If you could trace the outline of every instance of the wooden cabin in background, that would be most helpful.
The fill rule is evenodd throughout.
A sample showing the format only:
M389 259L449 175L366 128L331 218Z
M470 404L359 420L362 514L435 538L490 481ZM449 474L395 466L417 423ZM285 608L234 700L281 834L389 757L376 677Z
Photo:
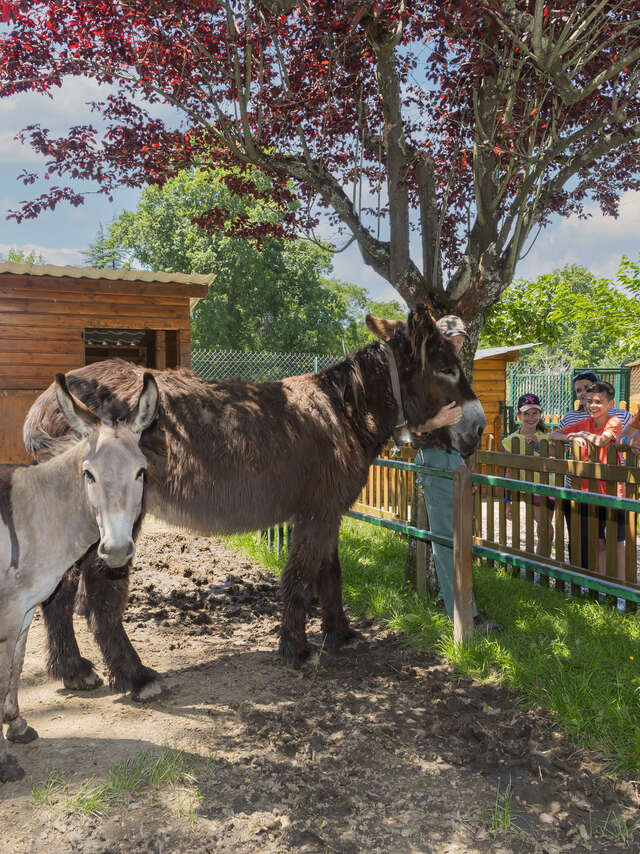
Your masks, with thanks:
M44 265L1 263L0 268L0 463L28 461L22 440L22 423L33 401L54 379L55 374L108 358L118 356L151 368L190 366L190 310L197 300L206 296L213 276L157 273L133 270L120 270Z
M492 433L497 437L505 433L505 407L508 403L506 383L507 379L507 364L517 360L520 352L539 345L534 343L517 346L477 349L474 359L473 376L473 389L483 406L487 422L486 433Z

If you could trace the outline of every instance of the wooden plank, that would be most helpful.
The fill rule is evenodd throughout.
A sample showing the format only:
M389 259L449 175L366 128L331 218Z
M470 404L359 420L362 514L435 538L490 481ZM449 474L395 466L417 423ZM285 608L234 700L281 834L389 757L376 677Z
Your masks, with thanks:
M4 299L0 301L0 310L6 314L51 315L49 314L89 315L93 313L118 316L125 318L129 316L143 316L147 314L158 317L168 317L172 318L189 316L189 304L179 305L163 305L155 303L147 305L141 303L132 305L118 302L104 301L97 297L93 300L81 301L77 299L67 301L63 300L48 301L44 300L12 300Z
M625 583L636 583L638 579L637 552L637 514L633 513L627 512L625 522ZM638 466L638 461L637 455L631 451L626 451L625 456L625 465L630 466ZM638 494L638 488L634 485L627 484L626 489L626 494L628 498L636 499ZM626 607L627 611L637 612L637 603L626 602Z
M390 475L391 469L385 468L383 471L383 506L385 510L390 510Z
M520 548L521 522L521 516L520 512L521 506L521 493L514 489L511 494L512 532L512 547L516 550ZM520 468L510 468L510 476L515 479L520 479ZM512 449L515 454L519 451L519 443L515 436L512 442ZM520 574L519 567L513 567L513 575L519 578Z
M378 518L380 518L392 521L404 521L398 515L369 505L363 502L357 502L352 505L351 509L359 512L368 514Z
M565 526L563 508L563 499L558 498L555 503L554 516L555 540L555 556L557 560L565 562L565 547L564 530ZM559 441L554 441L552 450L554 456L562 458L564 454L564 444ZM564 477L558 473L552 475L552 484L559 487L564 487Z
M78 360L72 356L68 355L53 355L46 363L26 364L14 364L8 365L0 363L0 374L17 377L42 376L46 376L49 372L52 377L59 371L63 371L70 370L74 367L78 367Z
M0 373L0 389L11 391L28 390L35 389L44 390L54 380L55 372L47 377L14 377L10 374L4 374Z
M3 358L10 357L17 359L34 355L38 353L59 354L68 354L82 352L83 348L83 343L82 336L77 336L72 340L55 340L55 341L27 339L0 339L0 354Z
M31 327L36 328L40 325L49 327L57 324L61 327L67 329L101 328L110 329L177 329L188 328L190 321L188 314L183 318L171 318L160 316L148 316L141 318L135 316L123 318L120 314L108 315L96 313L79 315L66 313L58 314L37 314L5 313L0 311L0 326L14 329L18 327Z
M541 555L548 557L551 551L551 545L549 531L549 502L547 496L540 496L539 513L539 537L538 550ZM541 457L549 457L549 444L547 440L540 440L540 446L539 453ZM545 471L540 474L540 483L548 486L549 480L549 476ZM540 585L549 587L549 577L542 575L540 578Z
M166 367L166 333L163 329L156 332L155 337L154 367L160 370L164 370Z
M32 301L61 302L67 303L77 300L107 302L117 302L117 304L128 304L142 306L164 305L171 306L189 307L189 297L176 294L147 296L135 294L119 294L107 293L88 288L76 289L72 292L49 289L21 291L0 286L0 303L21 301L26 302Z
M62 368L59 370L69 370L73 367L78 367L82 365L83 361L82 357L83 349L81 344L75 347L73 351L62 352L2 353L0 350L0 371L5 370L9 367L19 370L33 366L67 365L72 367Z
M473 612L472 551L473 536L472 531L472 475L468 467L463 464L454 470L453 483L454 509L453 538L454 587L454 641L460 643L472 637L474 632Z
M630 469L624 465L607 466L598 462L591 462L572 459L562 460L554 458L549 458L518 456L482 450L476 452L478 463L483 464L490 462L494 465L500 465L517 466L522 469L530 471L545 471L551 474L557 472L565 475L616 481L640 483L640 469Z
M26 415L32 404L44 388L42 385L39 389L27 393L21 392L5 392L0 395L0 463L22 463L29 462L30 458L25 449L22 437L22 428Z
M624 570L623 566L618 567L617 554L617 511L612 508L605 509L605 539L606 575L616 578L624 583L625 579ZM611 465L615 465L618 459L615 444L610 444L606 449L606 454L607 464ZM617 492L617 484L607 480L605 487L608 495L616 496Z
M122 295L131 294L150 297L159 296L182 295L186 299L194 297L205 297L208 293L209 286L200 284L137 282L130 282L123 280L118 280L83 278L76 279L69 277L18 276L14 274L1 273L0 278L0 287L19 292L39 291L43 289L50 290L56 290L62 294L67 293L71 294L80 292L84 289L90 288L92 293L99 293L111 295Z
M599 572L598 513L598 508L593 505L587 505L588 522L587 523L588 545L588 568L593 572ZM594 492L598 492L598 483L596 479L590 478L588 482L589 491ZM597 449L593 446L589 446L588 451L590 460L593 461L597 459ZM594 595L591 590L589 595Z
M486 536L489 541L495 541L495 534L494 527L495 521L494 517L495 513L494 490L493 486L487 484L486 491ZM488 475L495 475L495 466L492 464L486 464L486 471ZM493 435L490 433L487 439L489 449L493 449L495 440ZM489 566L494 566L496 562L489 560L488 562Z
M427 592L427 574L428 546L426 542L422 540L416 540L416 588L418 595L425 596ZM419 529L428 530L428 523L426 509L421 489L416 514L416 525Z
M30 326L18 327L8 324L0 325L0 340L12 340L18 342L33 340L44 341L64 341L83 340L83 329L71 328L58 326L47 326L45 325L36 327Z
M525 548L527 552L534 552L534 525L533 502L533 497L532 493L524 493L525 511ZM525 450L526 456L533 457L533 445L530 443L525 443ZM530 569L525 569L525 577L530 581L534 581L534 571Z

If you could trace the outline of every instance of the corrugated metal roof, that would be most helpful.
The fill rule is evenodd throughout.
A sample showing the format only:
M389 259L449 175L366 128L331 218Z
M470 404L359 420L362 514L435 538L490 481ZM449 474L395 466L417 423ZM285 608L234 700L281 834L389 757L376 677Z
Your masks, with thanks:
M59 278L67 277L77 279L85 278L90 279L103 279L117 281L193 285L209 285L214 281L215 275L171 273L102 268L12 263L3 261L0 265L0 274L28 275L33 276L49 276Z
M532 343L515 346L501 347L478 349L475 354L474 361L476 361L484 359L528 349L540 345L539 341L538 343Z

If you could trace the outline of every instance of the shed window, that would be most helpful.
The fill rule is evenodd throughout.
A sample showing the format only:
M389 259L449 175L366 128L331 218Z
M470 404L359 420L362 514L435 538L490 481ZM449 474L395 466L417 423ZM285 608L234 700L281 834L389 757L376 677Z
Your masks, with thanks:
M173 330L151 330L105 329L88 328L84 330L85 354L85 365L111 358L119 357L142 366L154 368L178 367L178 349L177 332Z

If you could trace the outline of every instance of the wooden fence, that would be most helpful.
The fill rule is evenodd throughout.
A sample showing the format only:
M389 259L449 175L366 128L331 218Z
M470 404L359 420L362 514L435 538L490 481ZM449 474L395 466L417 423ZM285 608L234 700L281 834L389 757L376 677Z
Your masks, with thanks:
M523 455L498 449L491 433L473 458L475 488L473 495L473 550L478 555L496 552L490 559L510 565L516 575L525 567L524 577L533 581L535 572L539 573L541 584L549 586L552 577L555 585L571 595L581 595L584 588L596 599L603 590L614 600L616 591L622 598L629 598L627 609L635 609L640 590L638 579L637 502L640 472L636 455L629 451L621 456L612 445L607 450L607 464L598 463L595 449L591 449L589 461L582 461L577 443L568 446L561 442L542 441L535 456L531 445ZM373 464L368 481L353 509L357 513L410 525L415 472ZM624 560L617 566L617 512L624 514ZM606 566L603 573L599 567L599 514L603 515ZM413 463L415 449L402 448L393 457L397 462ZM421 500L413 517L417 528L426 528ZM598 494L598 480L605 483L606 495ZM582 479L588 480L589 493L581 491ZM418 547L418 561L425 560L425 549ZM625 498L618 498L619 484L624 484ZM386 449L381 458L392 458L390 449ZM544 494L557 491L554 502ZM425 573L418 571L419 589ZM511 507L511 520L508 519L507 504ZM502 481L508 476L508 485Z

